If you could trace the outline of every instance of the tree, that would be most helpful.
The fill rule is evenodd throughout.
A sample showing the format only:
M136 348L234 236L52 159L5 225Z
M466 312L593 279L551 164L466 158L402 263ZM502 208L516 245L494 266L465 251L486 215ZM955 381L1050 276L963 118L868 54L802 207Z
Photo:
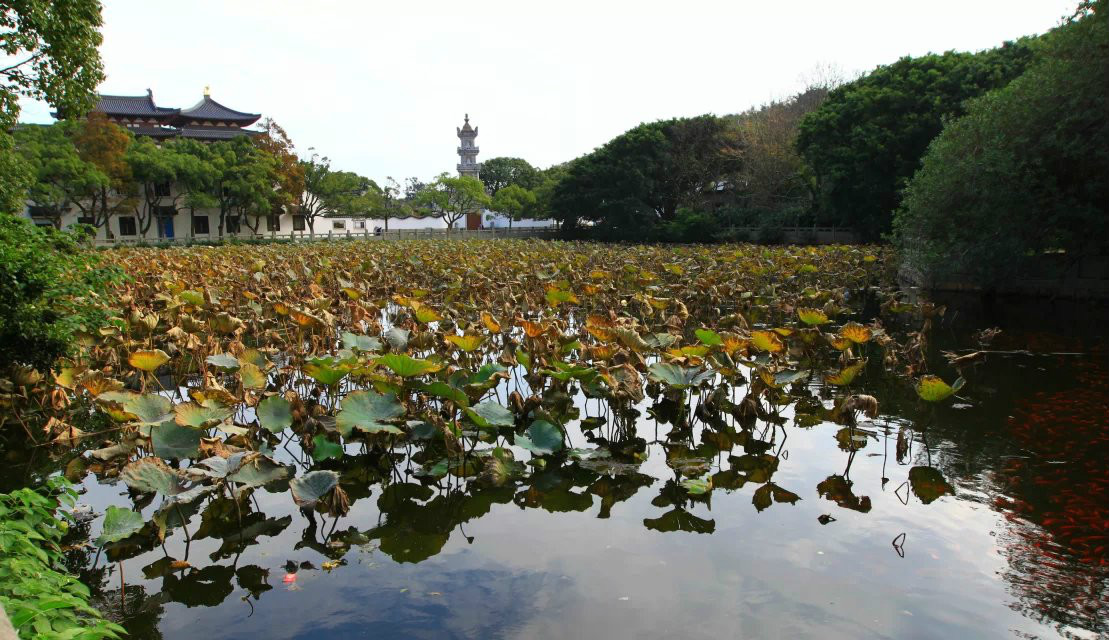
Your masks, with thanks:
M88 185L97 183L103 176L95 166L81 159L67 131L67 125L47 126L21 126L14 131L14 135L18 157L25 161L33 179L20 196L19 209L28 199L33 207L35 216L50 219L55 227L60 229L63 215L71 208L75 199L87 191Z
M165 190L177 181L181 159L172 146L160 147L150 138L139 138L131 145L125 156L137 195L134 199L134 209L139 237L145 237L154 220L162 212L159 208Z
M386 177L385 186L380 189L380 196L376 201L376 206L371 213L384 221L384 231L388 232L388 222L390 217L397 217L407 212L407 208L401 197L403 193L401 185L392 177Z
M257 148L246 136L207 145L209 161L214 171L214 181L211 194L219 209L218 234L222 239L225 230L229 225L234 230L244 221L252 231L257 232L260 217L270 215L273 193L278 180L275 159Z
M921 167L905 190L903 203L895 218L895 238L907 266L929 279L957 278L989 287L1010 278L1029 262L1047 253L1072 261L1109 250L1109 120L1109 55L1109 3L1104 0L1084 4L1072 20L1048 33L1034 48L1036 57L1026 72L1006 86L967 103L965 116L948 123L925 155Z
M271 119L267 118L262 124L263 135L254 137L255 146L273 159L276 176L276 188L272 191L271 206L271 215L279 215L284 212L294 210L305 188L305 171L296 154L294 145L284 129Z
M0 215L15 214L23 210L27 197L27 193L34 183L35 177L33 168L25 161L21 155L15 152L16 142L7 133L0 131Z
M512 221L534 214L537 201L535 193L516 184L509 184L496 192L492 199L491 206L493 210L506 215L509 220L509 228L512 229Z
M90 173L73 200L73 204L79 209L83 217L90 219L96 228L105 228L107 238L114 238L109 222L115 215L131 210L135 201L135 196L130 169L126 161L126 153L133 140L131 133L109 121L104 114L93 112L84 120L69 127L74 145L81 160L95 167L96 173Z
M815 196L812 183L801 157L795 148L799 122L807 114L819 107L827 96L830 88L818 85L809 87L797 95L749 110L734 117L741 142L742 166L734 183L728 186L727 198L751 217L762 216L769 212L794 215L794 223L799 225L799 215L812 209Z
M212 162L213 156L209 145L190 139L175 139L165 143L166 148L171 148L180 158L177 177L171 197L171 203L175 210L188 209L190 214L189 227L189 238L193 237L196 226L195 221L196 209L216 208L219 204L214 194L219 174Z
M484 185L479 179L468 176L452 177L444 172L434 181L423 188L414 198L415 204L429 211L432 216L443 218L447 224L449 232L459 220L468 214L480 210L491 203L490 197L486 194Z
M709 115L692 118L675 119L640 125L617 137L592 153L572 161L550 197L550 206L555 217L572 227L582 220L597 222L617 236L628 237L649 231L655 223L673 221L679 207L697 205L723 181L729 180L741 167L739 139L733 121Z
M63 115L82 115L92 106L95 89L104 78L98 47L102 40L99 28L102 23L100 2L96 0L21 0L0 4L0 51L10 64L0 70L0 130L7 130L16 123L19 113L18 100L20 96L44 101L53 106Z
M314 236L314 223L317 217L343 216L352 217L365 217L380 206L378 200L381 190L374 181L352 172L331 170L329 158L313 155L310 159L301 161L305 178L305 189L298 201L297 208L298 214L303 216L311 232Z
M540 183L539 171L526 161L520 158L506 157L496 157L482 163L479 173L479 177L492 197L501 189L510 185L517 185L526 189L535 189Z
M852 227L868 239L876 239L889 230L893 212L900 202L899 192L918 167L928 144L940 133L944 121L962 115L967 100L1004 85L1023 72L1032 56L1028 41L1022 40L985 52L932 54L916 58L905 57L890 65L881 66L862 78L833 90L820 107L801 120L797 148L815 177L822 221Z

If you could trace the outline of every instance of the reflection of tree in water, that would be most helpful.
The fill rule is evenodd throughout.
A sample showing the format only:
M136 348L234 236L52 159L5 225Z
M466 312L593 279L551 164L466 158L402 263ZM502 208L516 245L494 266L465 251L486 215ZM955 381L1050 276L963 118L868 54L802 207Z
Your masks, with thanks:
M1055 622L1061 627L1077 627L1103 634L1109 633L1109 428L1109 382L1102 364L1106 357L1104 351L1080 366L1077 388L1053 393L1036 393L1018 406L1009 424L1014 443L1029 455L1014 457L998 472L1006 495L997 499L996 506L1006 512L1009 527L1000 540L1010 568L1004 573L1021 610L1041 622Z

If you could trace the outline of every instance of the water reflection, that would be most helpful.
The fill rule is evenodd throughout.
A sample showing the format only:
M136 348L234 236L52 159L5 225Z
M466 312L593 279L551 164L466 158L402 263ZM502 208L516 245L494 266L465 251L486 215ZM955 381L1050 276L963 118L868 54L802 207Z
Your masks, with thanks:
M602 405L569 387L548 392L545 406L572 425L568 435L574 451L540 462L513 446L516 470L492 474L487 457L475 457L461 466L436 467L448 454L443 440L413 441L391 450L369 445L318 465L288 437L274 451L280 462L338 471L351 511L340 517L296 509L281 481L235 499L217 496L198 503L161 545L151 531L110 546L101 557L88 547L77 547L70 560L96 588L98 604L139 638L346 637L549 637L578 633L608 637L717 637L734 634L851 637L989 637L1007 629L1030 634L1105 633L1109 504L1109 405L1102 351L1076 369L1074 359L1051 363L1060 388L1033 395L1005 376L1013 361L986 364L970 406L936 411L874 378L863 387L883 399L883 415L875 419L836 414L832 391L820 382L796 381L789 391L797 400L760 413L743 407L746 380L734 387L721 379L701 391L677 395L650 384L641 402ZM114 485L111 466L84 480L93 506L118 502L123 485ZM135 504L148 519L159 506L148 497ZM503 399L520 380L512 379L496 392ZM73 535L96 537L98 524Z

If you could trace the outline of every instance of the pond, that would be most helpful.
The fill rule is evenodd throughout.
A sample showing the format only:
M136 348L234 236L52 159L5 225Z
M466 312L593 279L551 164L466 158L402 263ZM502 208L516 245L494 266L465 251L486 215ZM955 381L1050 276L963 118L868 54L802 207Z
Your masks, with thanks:
M617 402L585 393L586 381L536 389L524 363L507 369L482 396L512 408L511 393L542 396L543 415L565 426L565 444L548 444L541 429L529 429L510 441L492 429L470 427L460 436L460 463L441 460L444 443L427 423L406 425L404 437L387 441L343 439L341 455L317 443L307 452L291 428L263 441L261 449L300 478L311 470L335 470L350 510L297 507L287 477L242 492L239 501L213 492L177 514L162 544L147 528L100 551L95 545L109 505L131 505L150 523L164 498L128 492L118 467L89 458L98 441L62 455L42 448L7 452L3 490L61 471L80 482L82 506L91 510L73 538L70 566L93 589L96 605L138 638L710 638L733 637L909 638L1100 637L1109 632L1109 373L1101 312L1055 305L990 305L953 301L937 320L925 355L941 378L969 380L947 403L925 403L910 386L871 363L860 371L850 391L876 398L880 407L844 417L842 390L822 376L785 374L774 381L789 398L746 413L742 401L760 377L756 360L735 366L737 375L708 374L684 387L643 379L644 396ZM956 371L941 354L986 352ZM232 422L250 424L255 410L245 408ZM270 386L299 384L278 374L270 377Z

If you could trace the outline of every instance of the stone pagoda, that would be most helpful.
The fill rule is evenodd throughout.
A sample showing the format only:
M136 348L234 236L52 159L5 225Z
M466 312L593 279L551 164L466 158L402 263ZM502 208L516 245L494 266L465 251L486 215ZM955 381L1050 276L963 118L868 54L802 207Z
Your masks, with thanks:
M471 127L467 113L465 115L465 122L461 128L455 128L460 142L457 152L460 157L460 163L456 166L460 177L466 176L479 178L480 164L476 161L479 150L475 143L479 128Z

